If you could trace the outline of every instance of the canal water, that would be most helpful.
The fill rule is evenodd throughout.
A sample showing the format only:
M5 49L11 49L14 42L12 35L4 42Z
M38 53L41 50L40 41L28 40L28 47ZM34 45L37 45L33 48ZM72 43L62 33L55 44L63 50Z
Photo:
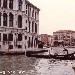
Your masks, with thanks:
M0 75L75 75L75 73L73 69L72 70L72 66L75 62L75 60L62 60L48 59L42 59L44 58L40 59L40 58L27 57L24 55L21 55L17 56L0 56Z

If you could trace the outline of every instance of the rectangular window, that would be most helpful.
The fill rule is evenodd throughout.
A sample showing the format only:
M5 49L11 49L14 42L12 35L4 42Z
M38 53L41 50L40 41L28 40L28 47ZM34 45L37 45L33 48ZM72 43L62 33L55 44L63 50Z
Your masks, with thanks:
M7 41L7 34L3 34L3 41Z
M31 16L31 6L29 9L29 16Z
M25 27L25 31L27 31L27 27Z
M28 47L30 47L30 38L29 36Z
M32 32L34 32L34 22L32 22Z
M25 44L25 48L26 50L26 46Z
M8 40L11 41L13 41L13 34L9 34L8 36Z
M18 17L18 28L22 28L22 16L20 14Z
M3 26L7 26L7 14L5 13L3 13Z
M18 41L22 41L22 34L18 34Z
M1 50L1 46L0 44L0 48Z
M27 19L26 22L27 24Z
M32 12L32 17L34 17L34 8Z
M35 13L35 20L36 18L36 11Z
M33 36L32 38L31 47L33 47Z
M18 45L18 48L22 48L22 45Z
M26 10L28 6L26 4Z
M12 9L13 9L13 0L9 0L9 8Z
M19 10L22 10L22 0L19 0L18 7Z
M35 22L35 33L37 33L37 24Z
M3 0L3 7L6 8L7 8L7 0Z
M38 38L35 38L36 44L36 48L38 43Z
M27 11L26 9L26 13L27 15Z
M1 6L1 0L0 1L0 8Z
M1 11L0 13L0 27L1 25Z
M25 40L27 40L27 36L25 36Z
M9 49L13 49L13 45L9 45Z
M9 21L9 27L13 27L13 21Z
M1 32L0 34L0 42L1 40Z
M31 22L29 20L29 33L30 31L30 26Z

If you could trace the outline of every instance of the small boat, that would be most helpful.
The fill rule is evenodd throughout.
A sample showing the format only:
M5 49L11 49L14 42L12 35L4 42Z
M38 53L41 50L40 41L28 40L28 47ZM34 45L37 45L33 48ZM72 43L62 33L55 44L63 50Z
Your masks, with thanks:
M75 52L69 54L69 52L68 51L65 47L63 51L64 52L66 53L59 55L56 53L54 55L49 53L50 54L50 58L58 59L63 60L75 60Z
M54 59L67 60L75 60L75 51L74 53L63 55L56 55L58 54L53 55L51 54L47 55L43 55L35 54L30 54L26 56L31 57L42 58L49 59L53 58Z
M72 54L60 55L51 55L50 53L50 58L58 59L63 60L75 60L75 55L74 57L75 53L70 53Z
M1 51L0 50L0 55L5 55L6 53L7 52Z

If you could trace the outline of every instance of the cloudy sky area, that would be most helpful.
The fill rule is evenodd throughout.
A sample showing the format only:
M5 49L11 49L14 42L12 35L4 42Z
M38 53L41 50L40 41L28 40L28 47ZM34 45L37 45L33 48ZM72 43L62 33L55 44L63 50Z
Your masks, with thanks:
M43 33L52 35L53 33L54 32L58 30L64 30L62 29L67 30L75 30L75 0L29 0L29 1L42 10L40 10L39 21L39 33L42 34L43 34Z

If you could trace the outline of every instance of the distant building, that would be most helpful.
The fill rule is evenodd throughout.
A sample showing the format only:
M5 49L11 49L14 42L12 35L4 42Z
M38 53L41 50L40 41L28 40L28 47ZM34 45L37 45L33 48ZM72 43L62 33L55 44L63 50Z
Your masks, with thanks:
M42 34L38 36L40 37L37 39L41 41L44 42L44 45L48 45L48 43L50 47L52 44L52 36L47 34Z
M48 35L48 42L50 46L53 46L53 36L52 35Z
M39 35L40 40L43 42L45 43L43 44L47 44L48 40L48 35L46 34L43 34Z
M37 49L38 47L37 41L39 32L39 10L40 12L39 8L38 8L31 3L27 0L0 0L0 52L1 50L8 51L21 51L30 50Z
M66 46L75 46L75 31L69 30L58 30L60 31L53 32L53 42L54 46L61 46L59 45Z

